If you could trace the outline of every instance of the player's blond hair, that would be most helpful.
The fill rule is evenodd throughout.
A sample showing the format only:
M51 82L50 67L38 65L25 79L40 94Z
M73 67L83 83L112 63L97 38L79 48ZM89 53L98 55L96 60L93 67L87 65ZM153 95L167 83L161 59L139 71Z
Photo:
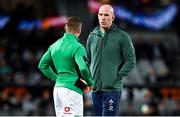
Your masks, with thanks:
M68 16L66 25L68 32L76 32L81 28L82 24L80 17L76 16L71 16L73 17L69 17Z

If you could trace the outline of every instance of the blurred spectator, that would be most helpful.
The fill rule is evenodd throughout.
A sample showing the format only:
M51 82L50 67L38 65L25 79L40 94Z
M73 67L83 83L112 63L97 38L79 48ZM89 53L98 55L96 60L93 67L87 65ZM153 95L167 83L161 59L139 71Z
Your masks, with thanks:
M155 95L152 90L148 89L147 89L144 95L144 101L143 99L144 103L141 107L142 114L145 115L151 116L154 115L158 115L157 104L157 97L156 99Z
M50 97L51 93L50 95L50 91L45 89L42 93L42 94L39 104L40 115L48 115L49 112L46 110L49 110L49 107L48 107L50 104L52 100Z
M177 116L180 115L180 100L178 100L175 104L176 106L174 110L171 115Z
M11 81L9 80L13 80L11 78L11 72L12 74L11 68L7 63L7 61L3 58L1 59L0 57L0 82L1 84L5 83L3 84L7 84Z
M27 116L30 115L36 115L34 114L38 112L37 103L36 105L35 101L30 93L27 93L24 98L22 104L22 111L25 113L23 114Z

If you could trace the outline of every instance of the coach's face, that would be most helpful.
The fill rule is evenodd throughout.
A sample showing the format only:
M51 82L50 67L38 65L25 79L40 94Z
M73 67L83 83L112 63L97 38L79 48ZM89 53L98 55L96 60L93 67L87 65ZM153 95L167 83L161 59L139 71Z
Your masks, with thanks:
M113 22L115 17L114 14L112 7L105 5L106 6L102 6L99 10L98 16L99 24L101 28L106 29L110 28L111 24L112 26L112 22Z

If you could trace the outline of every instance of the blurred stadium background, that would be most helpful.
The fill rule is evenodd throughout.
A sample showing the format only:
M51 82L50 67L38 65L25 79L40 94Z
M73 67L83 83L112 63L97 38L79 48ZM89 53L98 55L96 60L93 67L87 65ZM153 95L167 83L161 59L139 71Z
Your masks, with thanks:
M85 45L87 37L92 28L98 24L97 15L99 6L106 3L110 4L114 7L116 16L115 23L130 34L135 47L137 59L137 65L124 81L124 87L121 104L120 103L121 115L180 115L180 53L179 48L180 44L179 7L180 5L179 0L0 0L0 116L7 115L14 115L18 116L23 115L27 116L28 115L55 115L54 110L52 94L54 82L50 81L43 76L37 68L38 63L41 57L49 45L63 35L64 31L63 27L67 16L73 16L77 15L81 17L83 22L83 28L81 36L81 42ZM89 93L84 96L84 115L92 116L91 94Z

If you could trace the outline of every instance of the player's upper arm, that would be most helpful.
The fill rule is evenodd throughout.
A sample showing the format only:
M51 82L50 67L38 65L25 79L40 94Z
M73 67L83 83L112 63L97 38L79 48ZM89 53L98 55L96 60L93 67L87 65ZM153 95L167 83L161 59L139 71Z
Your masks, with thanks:
M87 57L85 48L82 46L80 46L75 52L75 60L79 67L80 71L82 71L86 69L86 63L84 59L85 58Z

